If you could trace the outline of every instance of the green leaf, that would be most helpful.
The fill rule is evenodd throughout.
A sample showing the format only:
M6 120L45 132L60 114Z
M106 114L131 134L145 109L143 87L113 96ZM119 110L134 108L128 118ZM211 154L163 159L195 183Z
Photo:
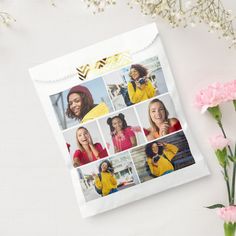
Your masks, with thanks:
M216 204L212 205L205 208L212 209L219 208L226 207L222 204Z
M219 163L223 168L226 167L227 163L227 151L225 147L223 150L221 150L217 149L215 152L216 155Z
M236 100L233 100L233 104L236 112Z
M217 122L221 121L222 115L222 113L221 113L219 105L218 105L214 107L208 107L208 109L207 109L212 116Z

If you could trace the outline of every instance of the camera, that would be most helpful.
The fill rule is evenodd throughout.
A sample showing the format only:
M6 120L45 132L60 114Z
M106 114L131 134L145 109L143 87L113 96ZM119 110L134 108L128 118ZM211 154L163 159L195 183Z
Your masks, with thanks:
M140 78L138 81L141 85L146 83L146 80L144 78Z
M152 159L154 163L158 162L160 158L160 157L161 156L157 155L152 158Z
M107 170L107 172L113 173L114 172L114 168L110 167L108 167Z

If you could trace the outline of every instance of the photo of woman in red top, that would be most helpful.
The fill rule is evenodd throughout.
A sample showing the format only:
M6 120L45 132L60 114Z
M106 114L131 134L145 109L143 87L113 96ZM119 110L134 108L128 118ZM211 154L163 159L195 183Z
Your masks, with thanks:
M76 167L84 165L91 162L105 157L108 156L107 150L105 148L104 149L100 143L93 143L93 141L89 132L85 127L79 127L76 132L76 137L78 148L75 152L73 158L73 166Z
M126 120L125 121L125 116L121 113L117 116L116 116L107 119L107 123L110 127L111 134L114 147L114 151L115 153L126 150L137 145L137 140L134 132L132 129L132 127L128 126Z
M149 103L148 110L150 127L148 129L144 129L144 131L148 141L150 141L160 137L179 130L182 129L179 120L175 118L169 118L169 113L164 104L161 100L160 100L156 98Z

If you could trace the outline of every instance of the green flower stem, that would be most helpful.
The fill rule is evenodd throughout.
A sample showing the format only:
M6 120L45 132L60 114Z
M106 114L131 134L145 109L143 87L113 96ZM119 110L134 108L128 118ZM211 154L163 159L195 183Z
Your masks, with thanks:
M220 120L217 122L223 134L224 138L228 138L226 136L226 134L223 127L222 123ZM233 153L231 148L229 145L227 146L231 156L233 157Z
M224 223L224 228L225 236L235 236L236 224L236 223Z
M230 205L234 205L235 191L235 186L236 170L236 164L234 161L233 168L232 183L231 192L232 196L231 194ZM220 120L217 122L225 138L227 138L221 121ZM233 153L230 146L228 144L228 149L229 151L231 156L233 157Z
M232 101L234 102L233 103L235 110L236 112L236 99Z
M233 168L233 172L232 187L232 192L231 201L231 205L234 205L235 191L235 182L236 168L236 163L234 162Z
M233 169L233 173L232 188L232 196L231 201L232 199L232 205L234 205L235 191L235 183L236 169L236 164L234 161ZM236 112L236 100L233 100L233 102L235 110ZM235 149L236 151L236 147L235 145ZM236 156L236 152L235 150L235 154ZM232 154L230 155L234 156ZM232 151L230 152L232 153Z
M227 188L228 195L228 199L230 205L231 204L232 198L231 199L230 188L229 179L227 169L225 165L224 169L224 173L225 177L224 175L225 179Z

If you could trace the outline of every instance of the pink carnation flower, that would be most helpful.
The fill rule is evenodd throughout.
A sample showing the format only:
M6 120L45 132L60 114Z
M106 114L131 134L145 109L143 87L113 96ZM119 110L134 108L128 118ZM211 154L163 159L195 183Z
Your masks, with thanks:
M225 137L221 134L213 136L209 139L211 146L212 146L214 150L222 150L230 144L230 141L228 139L224 138Z
M195 101L196 106L200 108L202 113L206 111L209 107L214 107L225 101L226 96L225 91L224 85L223 85L220 83L216 83L209 85L207 89L202 89L196 94Z
M236 80L232 80L234 81L231 81L227 83L224 84L224 86L226 97L226 101L229 101L236 100Z
M225 207L218 209L217 213L220 218L222 219L227 223L235 223L236 221L236 206L227 206L229 207Z

